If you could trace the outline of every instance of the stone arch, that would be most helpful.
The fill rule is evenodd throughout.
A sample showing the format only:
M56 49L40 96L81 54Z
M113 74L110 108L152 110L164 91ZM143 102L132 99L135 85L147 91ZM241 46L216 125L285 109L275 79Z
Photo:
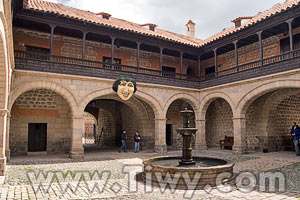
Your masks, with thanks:
M261 96L269 92L274 91L279 89L290 88L300 88L300 81L298 80L280 80L278 81L274 81L264 84L261 85L253 89L244 95L240 100L237 105L236 110L236 118L245 118L245 115L248 108L251 103L260 96Z
M197 118L199 109L199 103L197 99L189 94L183 93L179 93L170 97L166 102L163 108L163 117L165 117L167 113L168 109L173 102L179 99L181 99L185 101L191 105L195 113L195 120L199 119Z
M235 113L235 105L232 99L226 94L222 92L213 92L215 93L211 93L205 96L200 103L199 110L199 114L198 119L205 120L205 118L206 112L210 104L210 103L219 98L224 99L230 106L233 113Z
M28 82L19 84L12 92L10 96L9 111L12 107L14 103L19 96L25 92L32 90L40 89L44 89L49 90L55 92L60 95L68 102L72 115L81 117L83 116L79 115L77 102L72 93L60 85L56 83L48 81L35 81L31 82Z
M3 23L0 23L1 24L0 31L0 73L1 80L0 84L5 86L0 88L0 95L3 95L4 98L1 98L0 101L0 108L3 109L7 109L8 105L8 100L9 82L9 70L7 62L8 61L7 57L6 44L4 38L4 34L2 31L3 27Z
M92 92L83 98L81 102L82 102L79 108L79 112L83 112L87 104L91 101L96 98L107 96L110 96L110 98L116 96L115 93L116 92L113 92L111 88L105 88L107 89L103 89L95 91ZM155 115L155 118L159 117L161 114L160 110L161 106L158 101L158 100L153 97L152 96L140 91L136 91L135 95L137 98L142 100L149 104L153 111ZM118 101L125 103L125 104L129 102L120 101L118 98Z

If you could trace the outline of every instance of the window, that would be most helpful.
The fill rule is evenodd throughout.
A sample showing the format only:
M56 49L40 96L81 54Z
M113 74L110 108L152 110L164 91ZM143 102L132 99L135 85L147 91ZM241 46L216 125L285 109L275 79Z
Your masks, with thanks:
M108 64L103 64L103 68L110 69L121 70L121 66L117 66L120 65L121 65L121 59L117 58L114 58L114 64L117 64L115 65L111 65L111 57L107 57L103 56L102 61L105 63L110 63Z
M26 53L26 57L31 58L45 60L49 60L50 53L50 49L39 47L31 46L27 45L25 46L26 48L26 52L29 52L27 53Z
M205 70L205 77L208 78L215 77L215 66L210 66L212 67L207 67Z
M176 75L176 68L164 66L162 66L162 76L166 77L170 77L174 78Z

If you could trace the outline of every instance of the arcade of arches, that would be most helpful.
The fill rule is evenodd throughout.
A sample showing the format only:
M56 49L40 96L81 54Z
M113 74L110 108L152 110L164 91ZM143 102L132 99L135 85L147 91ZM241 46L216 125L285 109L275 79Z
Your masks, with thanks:
M165 114L163 138L168 150L176 150L181 149L181 139L176 132L176 128L182 127L182 118L179 112L185 108L193 110L194 114L191 120L191 127L198 127L197 135L193 139L193 146L202 145L209 148L220 148L220 142L225 136L234 138L233 151L239 145L243 147L243 151L274 151L289 150L286 144L291 123L300 121L300 89L294 88L285 88L265 92L252 98L243 106L244 118L235 121L234 115L236 111L231 102L221 97L211 99L206 107L199 107L205 111L204 125L202 120L196 120L200 108L192 107L189 102L181 98L176 99L170 103ZM6 144L12 155L24 155L32 152L65 153L72 151L72 144L75 140L72 136L74 129L72 110L68 101L61 95L53 91L45 89L35 89L24 92L17 97L11 108L10 116L9 137ZM127 130L128 136L128 148L133 150L133 135L137 129L142 134L141 149L148 150L155 150L156 142L156 117L153 109L148 103L136 96L125 102L118 99L116 93L95 98L86 105L83 115L84 127L80 135L81 145L95 144L100 148L117 149L120 144L120 134L123 129ZM241 124L240 132L236 133L235 129L237 122Z

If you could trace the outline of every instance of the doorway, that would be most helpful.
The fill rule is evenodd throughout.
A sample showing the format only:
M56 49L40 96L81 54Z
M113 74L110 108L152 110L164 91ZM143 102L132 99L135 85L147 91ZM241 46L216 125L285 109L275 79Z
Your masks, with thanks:
M172 135L172 124L166 124L166 144L168 145L172 145L173 144Z
M35 152L46 151L47 147L47 123L29 123L28 126L28 152Z

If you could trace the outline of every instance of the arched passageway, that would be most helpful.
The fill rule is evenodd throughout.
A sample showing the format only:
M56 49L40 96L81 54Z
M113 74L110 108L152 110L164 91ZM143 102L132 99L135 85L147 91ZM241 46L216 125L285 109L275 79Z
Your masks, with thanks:
M166 115L166 143L169 151L170 150L174 150L181 149L182 147L182 137L181 135L177 133L176 129L178 128L182 128L183 126L183 119L180 113L180 111L184 110L186 108L190 110L194 111L193 107L186 101L183 99L178 99L174 101L173 101L168 108ZM195 113L194 113L191 119L191 127L196 127L195 122ZM195 142L195 137L193 137L192 141L194 146Z
M220 145L220 141L225 139L225 136L233 139L234 135L233 130L233 113L230 105L225 99L221 98L217 98L213 100L212 100L208 106L206 111L205 118L205 133L206 143L208 148L218 147L219 149ZM226 147L224 148L232 149L232 147Z
M247 149L249 151L261 151L268 152L272 151L293 150L293 145L291 140L290 129L293 122L300 123L300 89L292 88L289 89L285 88L286 89L279 89L269 92L258 97L251 103L247 106L245 118L246 120L246 126L245 137Z
M154 149L155 137L155 115L153 110L149 104L139 98L135 96L127 101L123 101L115 94L109 94L95 98L87 104L85 108L85 112L87 112L94 116L97 121L97 125L95 131L95 142L99 148L105 148L116 149L121 143L121 136L122 130L127 130L127 147L129 150L134 148L134 143L133 138L136 130L140 131L141 136L141 140L140 145L141 149Z

